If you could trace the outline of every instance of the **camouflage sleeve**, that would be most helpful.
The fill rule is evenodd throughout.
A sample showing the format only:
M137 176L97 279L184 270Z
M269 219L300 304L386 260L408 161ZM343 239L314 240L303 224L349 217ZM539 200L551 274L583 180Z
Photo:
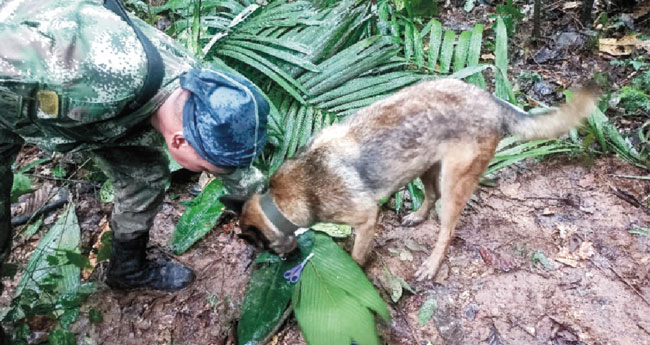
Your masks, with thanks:
M267 177L258 169L252 166L250 167L239 168L232 173L227 175L219 176L228 191L229 198L242 201L248 199L252 194L261 192L265 188Z

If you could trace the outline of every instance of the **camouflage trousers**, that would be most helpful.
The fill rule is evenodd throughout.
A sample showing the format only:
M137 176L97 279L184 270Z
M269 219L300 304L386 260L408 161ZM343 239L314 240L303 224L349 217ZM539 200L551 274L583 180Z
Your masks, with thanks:
M167 156L161 144L152 147L135 145L131 146L101 147L90 151L95 162L104 171L111 181L114 187L115 199L110 224L116 238L122 240L130 240L148 232L153 223L154 218L161 208L166 186L170 179L169 165ZM10 193L13 181L11 166L23 143L22 139L10 131L0 128L0 170L2 178L0 180L0 264L8 255L11 247L12 237L10 206Z

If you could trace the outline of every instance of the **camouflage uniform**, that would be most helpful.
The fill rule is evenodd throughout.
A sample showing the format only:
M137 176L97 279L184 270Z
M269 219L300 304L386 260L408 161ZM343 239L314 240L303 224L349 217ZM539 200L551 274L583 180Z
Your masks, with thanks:
M136 18L132 18L161 54L165 67L165 78L157 95L141 108L127 115L121 114L122 109L133 99L143 83L146 72L146 55L132 28L117 15L103 7L101 0L44 1L40 0L9 0L0 3L0 155L0 263L8 251L11 243L9 196L12 183L11 165L23 142L33 143L48 150L64 152L90 150L97 163L107 174L114 185L116 198L111 223L116 239L127 240L148 231L162 203L165 185L169 179L168 160L163 150L164 140L150 125L150 116L179 85L178 76L189 69L199 67L201 63L166 35Z

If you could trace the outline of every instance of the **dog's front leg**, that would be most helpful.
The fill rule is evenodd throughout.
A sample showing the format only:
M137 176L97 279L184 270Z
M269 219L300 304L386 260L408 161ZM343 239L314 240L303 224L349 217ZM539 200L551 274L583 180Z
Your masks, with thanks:
M368 258L368 254L373 247L373 243L378 213L375 209L373 212L368 212L368 215L365 217L366 221L362 223L353 226L355 231L355 236L356 236L352 252L352 258L361 266L363 266Z

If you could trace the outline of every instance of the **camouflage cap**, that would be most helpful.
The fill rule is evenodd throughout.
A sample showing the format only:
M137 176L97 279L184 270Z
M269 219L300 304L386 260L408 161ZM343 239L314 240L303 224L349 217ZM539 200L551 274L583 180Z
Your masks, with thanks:
M209 69L191 69L180 76L180 86L191 93L186 102L183 109L183 133L186 139L202 158L214 165L227 167L244 166L250 164L262 150L266 141L266 134L267 116L269 112L269 104L255 85L243 77Z

